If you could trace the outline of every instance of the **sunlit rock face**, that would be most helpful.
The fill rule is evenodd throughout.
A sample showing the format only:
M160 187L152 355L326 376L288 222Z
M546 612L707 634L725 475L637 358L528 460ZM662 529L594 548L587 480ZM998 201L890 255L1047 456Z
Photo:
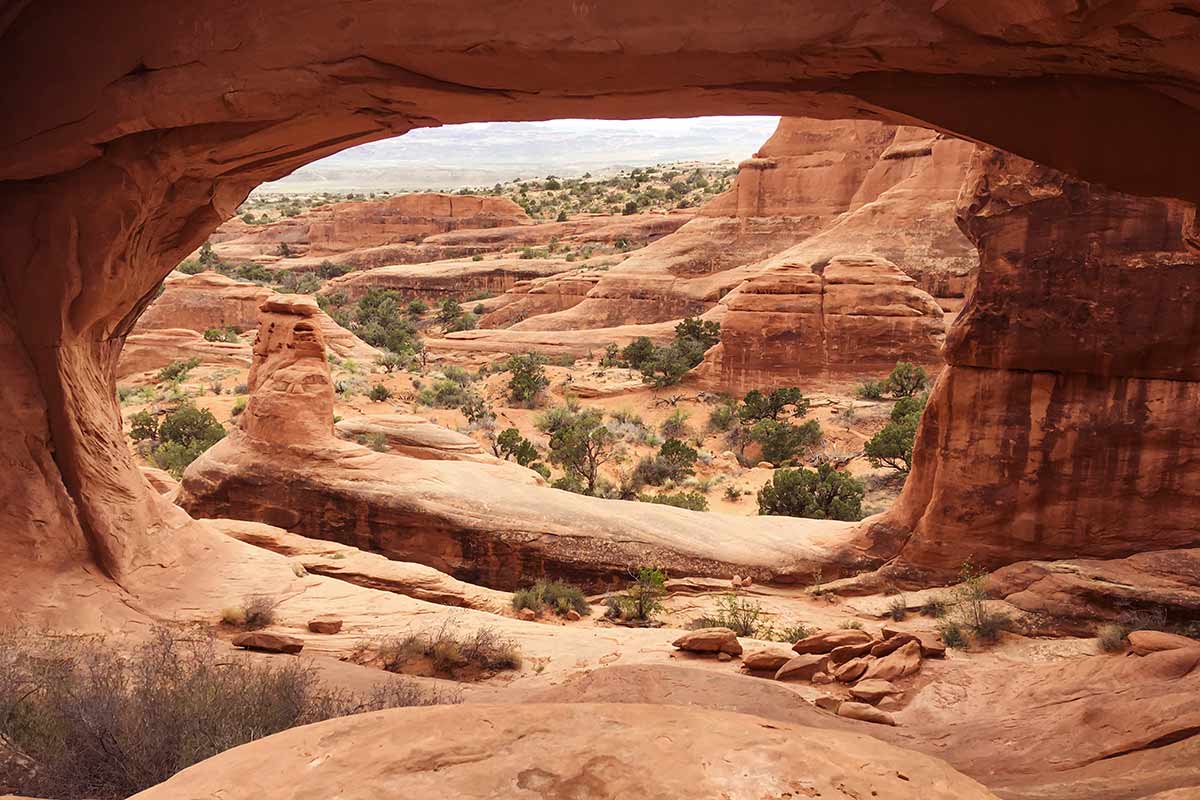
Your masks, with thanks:
M890 262L878 257L839 257L818 269L781 258L769 269L746 281L721 302L727 310L722 319L721 342L706 354L703 364L697 370L697 380L703 385L738 394L754 389L799 385L815 377L855 378L889 370L900 360L938 366L944 334L943 312L933 297L915 287L915 281Z
M989 567L1028 559L1117 558L1140 552L1200 545L1200 474L1193 468L1200 454L1200 304L1200 255L1194 246L1195 207L1180 201L1120 194L1002 152L983 148L976 156L960 202L959 223L981 250L979 284L947 337L947 368L938 379L919 431L913 471L895 508L863 525L880 553L899 550L898 572L952 571L968 559Z

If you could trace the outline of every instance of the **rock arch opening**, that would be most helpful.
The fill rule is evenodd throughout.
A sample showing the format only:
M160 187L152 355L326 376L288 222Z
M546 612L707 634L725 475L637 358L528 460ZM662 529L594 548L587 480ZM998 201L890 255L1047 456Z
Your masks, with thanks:
M1175 264L1159 273L1177 295L1192 291L1184 268L1196 241L1194 211L1184 202L1154 243L1140 234L1142 202L1120 191L1196 200L1200 172L1197 49L1200 21L1177 4L1125 10L999 12L985 21L958 4L801 8L783 2L755 8L712 7L698 24L690 9L546 5L479 12L468 5L410 4L402 16L386 3L237 8L199 3L182 12L146 2L131 5L115 20L105 10L58 5L17 6L1 17L5 83L0 100L13 114L0 164L5 303L1 319L7 413L0 425L13 476L1 514L10 569L43 568L51 574L71 564L91 563L124 582L172 546L163 511L145 488L120 436L112 382L122 342L164 276L260 183L341 148L428 125L471 120L601 116L755 112L916 122L999 147L1069 173L1047 171L1026 185L1055 187L1068 220L1117 212L1139 251L1172 252ZM955 368L1046 374L1120 396L1104 425L1162 409L1178 415L1190 400L1190 343L1176 356L1143 357L1146 347L1091 339L1043 361L1006 360L1000 343L988 354L970 344L985 322L1004 316L978 293L950 350ZM929 532L938 547L951 540L929 509L947 508L937 476L946 474L947 427L926 426L923 438L942 437L940 445L923 444L917 484L903 514L871 529L868 552L881 559L913 530ZM1132 453L1145 450L1146 438L1133 430L1129 455L1077 457L1078 475L1098 490L1132 486L1140 496L1193 498L1186 482L1148 487ZM1029 407L1024 417L1061 433L1064 418L1056 391L1007 385L967 391L985 409ZM1029 172L999 157L982 164L980 208L996 213L1009 175ZM1020 519L1028 519L1020 470L1023 444L1003 452L1001 480ZM1193 446L1185 431L1166 425L1161 464L1184 464ZM50 45L68 32L97 30L99 13L115 35L84 37L65 59ZM959 380L946 378L937 387L946 404L938 419L953 417ZM1053 451L1087 452L1083 431L1044 444ZM1078 240L1106 251L1120 249L1112 238L1068 227ZM1039 542L1054 536L1041 524L1019 524L1017 540ZM1055 492L1053 464L1035 468L1037 492ZM1130 287L1135 302L1112 309L1118 321L1155 295ZM1093 541L1087 527L1072 523L1066 541ZM1196 543L1183 522L1164 543ZM1070 496L1064 520L1093 513ZM990 501L982 489L967 493L967 509ZM1026 252L1039 241L1035 227L1022 226ZM1096 285L1107 289L1110 263L1101 259ZM1080 370L1055 371L1061 354ZM1078 210L1097 197L1103 212ZM1016 263L1004 249L997 263ZM209 24L219 9L226 24Z

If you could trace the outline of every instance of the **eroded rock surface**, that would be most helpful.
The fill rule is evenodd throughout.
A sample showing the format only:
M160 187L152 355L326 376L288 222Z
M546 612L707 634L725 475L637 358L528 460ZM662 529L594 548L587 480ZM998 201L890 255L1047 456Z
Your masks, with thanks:
M779 794L800 786L825 795L876 796L899 800L989 800L995 795L941 761L863 736L765 721L752 716L671 706L537 704L516 706L463 705L395 710L355 716L291 730L216 756L135 797L144 800L220 794L230 799L282 800L293 795L258 767L266 760L286 773L303 771L306 791L344 792L346 774L355 774L355 792L362 796L445 794L458 798L492 798L500 786L510 797L567 796L615 797L629 795L709 797ZM871 765L870 769L846 770L847 758ZM398 723L408 732L399 742L395 734ZM742 758L750 758L757 766L748 771ZM645 735L629 737L630 729Z
M752 518L688 511L666 506L592 498L544 487L541 476L508 463L427 460L377 452L333 436L333 391L321 333L311 319L316 305L307 297L281 296L265 301L249 377L250 401L240 418L243 429L232 432L187 468L177 502L196 517L248 519L430 566L461 579L501 589L517 588L535 575L550 574L597 588L624 586L630 563L656 563L676 574L707 576L749 574L757 579L802 580L812 573L814 560L842 570L841 559L856 557L838 547L853 524L792 518Z
M1200 546L1200 474L1186 466L1200 457L1200 434L1193 422L1200 413L1200 335L1200 255L1190 243L1195 208L1175 200L1125 196L997 151L980 150L960 199L960 224L981 249L977 288L949 333L945 352L949 366L937 380L918 432L913 470L894 509L863 524L875 552L901 555L893 572L954 571L967 559L987 568L1024 560L1123 558L1134 553Z

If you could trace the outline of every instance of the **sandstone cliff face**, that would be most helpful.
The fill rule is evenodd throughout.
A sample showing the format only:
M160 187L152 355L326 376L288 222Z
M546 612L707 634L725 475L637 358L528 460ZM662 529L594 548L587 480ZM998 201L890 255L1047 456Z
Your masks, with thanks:
M508 198L437 193L417 193L400 195L379 200L340 203L318 207L299 217L285 219L266 225L247 226L240 219L224 224L215 237L217 254L247 258L274 254L281 242L309 257L323 258L368 247L419 241L428 236L463 229L486 229L532 223L523 209Z
M254 331L258 324L261 305L269 299L279 297L274 291L258 284L234 280L218 273L206 272L189 276L174 272L164 281L162 293L150 304L127 339L117 367L118 378L160 368L171 362L197 356L203 364L249 366L250 350L246 344L204 341L201 334L208 329L232 328L240 332ZM323 333L327 346L340 357L372 362L382 353L339 325L319 308L313 306L312 321Z
M944 333L943 312L932 297L915 287L915 282L892 263L877 257L837 257L819 270L781 257L769 268L747 281L721 301L727 310L722 319L721 343L706 354L704 363L696 370L699 383L738 394L751 390L796 385L816 375L852 378L889 369L899 360L938 366Z
M938 379L918 435L913 472L895 508L864 525L879 553L900 553L898 572L952 571L968 558L988 567L1029 559L1118 558L1144 551L1194 547L1200 543L1200 475L1191 467L1200 456L1200 432L1194 422L1200 412L1200 255L1187 244L1195 209L1178 201L1122 195L997 151L979 151L960 204L960 223L981 249L979 284L947 337L946 356L949 366Z

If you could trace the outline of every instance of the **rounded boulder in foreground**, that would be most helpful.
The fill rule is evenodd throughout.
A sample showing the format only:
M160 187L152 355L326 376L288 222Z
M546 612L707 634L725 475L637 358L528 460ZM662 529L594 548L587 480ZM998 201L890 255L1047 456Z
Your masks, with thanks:
M741 714L676 706L629 704L534 704L526 705L461 705L397 709L347 717L286 731L215 756L134 797L138 800L171 800L219 797L223 800L305 800L328 797L343 800L373 800L384 797L507 798L590 797L768 798L785 796L876 797L891 800L997 800L992 793L941 760L860 735L798 726Z

